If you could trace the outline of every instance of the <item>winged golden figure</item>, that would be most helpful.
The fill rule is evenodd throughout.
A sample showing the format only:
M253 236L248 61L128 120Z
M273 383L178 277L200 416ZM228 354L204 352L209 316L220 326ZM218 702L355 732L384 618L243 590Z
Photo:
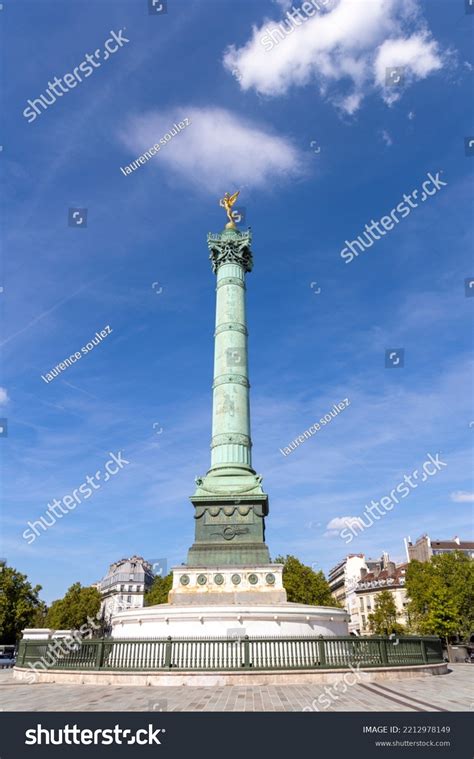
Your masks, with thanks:
M232 208L234 205L241 191L237 191L231 195L226 192L223 198L219 200L219 205L225 209L229 221L226 227L229 228L236 228L235 221L234 221Z

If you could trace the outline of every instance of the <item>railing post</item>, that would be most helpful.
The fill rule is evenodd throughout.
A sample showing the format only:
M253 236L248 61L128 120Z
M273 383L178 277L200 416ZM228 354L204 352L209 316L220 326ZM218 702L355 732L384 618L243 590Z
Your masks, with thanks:
M426 648L426 643L424 639L420 639L421 649L421 653L424 665L428 663L428 660Z
M326 657L325 644L325 640L324 640L321 635L318 641L319 659L319 664L320 666L325 668L326 666Z
M440 638L438 638L437 641L437 651L439 658L439 662L444 662L443 646L442 642Z
M245 669L250 669L251 667L250 656L250 644L249 637L247 634L243 640L244 652L244 663L243 665Z
M382 665L388 665L389 661L388 662L387 638L383 638L379 640L379 648L381 661Z
M172 663L171 659L172 655L172 640L171 636L168 636L165 647L165 660L164 664L165 668L170 668L172 667Z
M103 665L104 657L104 640L102 639L98 641L97 646L96 655L96 659L95 663L96 669L101 669Z
M18 658L18 665L23 667L26 656L26 641L27 640L23 639L19 641Z

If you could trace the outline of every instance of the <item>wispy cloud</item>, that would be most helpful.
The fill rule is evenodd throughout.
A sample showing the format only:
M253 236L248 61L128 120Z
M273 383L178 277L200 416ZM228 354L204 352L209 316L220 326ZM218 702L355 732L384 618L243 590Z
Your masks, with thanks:
M303 173L303 162L298 150L289 139L275 134L273 130L262 124L251 121L223 108L182 106L164 111L153 111L131 118L128 123L119 130L119 139L130 153L132 159L151 147L178 122L189 118L189 125L164 146L150 163L150 168L167 172L197 189L207 192L222 192L227 188L230 178L239 185L245 184L251 187L265 187L275 180L289 179Z
M393 144L393 140L391 136L387 130L382 130L381 135L382 139L387 146L392 146Z
M470 492L462 491L455 491L450 494L450 498L453 502L460 503L474 502L474 493Z
M359 527L363 529L365 526L363 521L360 517L352 516L345 516L341 517L335 517L329 521L326 527L326 532L324 533L326 537L339 537L341 531L349 526Z

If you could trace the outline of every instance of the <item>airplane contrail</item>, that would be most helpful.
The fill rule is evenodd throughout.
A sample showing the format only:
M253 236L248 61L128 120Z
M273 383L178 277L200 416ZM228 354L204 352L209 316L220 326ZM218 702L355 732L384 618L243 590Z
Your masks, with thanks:
M70 300L74 297L81 291L103 277L101 277L91 283L87 283L83 285L70 295L64 298L57 303L49 309L48 309L36 317L31 321L24 327L12 335L8 337L0 343L0 348L7 344L13 339L27 330L32 326L38 322L44 317L54 311L66 302Z

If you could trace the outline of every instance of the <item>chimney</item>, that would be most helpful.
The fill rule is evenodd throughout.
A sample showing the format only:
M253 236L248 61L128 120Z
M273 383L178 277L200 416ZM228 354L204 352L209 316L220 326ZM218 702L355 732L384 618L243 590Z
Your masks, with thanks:
M404 541L405 551L408 564L410 561L409 546L411 546L412 545L410 536L407 537L409 538L404 538Z

